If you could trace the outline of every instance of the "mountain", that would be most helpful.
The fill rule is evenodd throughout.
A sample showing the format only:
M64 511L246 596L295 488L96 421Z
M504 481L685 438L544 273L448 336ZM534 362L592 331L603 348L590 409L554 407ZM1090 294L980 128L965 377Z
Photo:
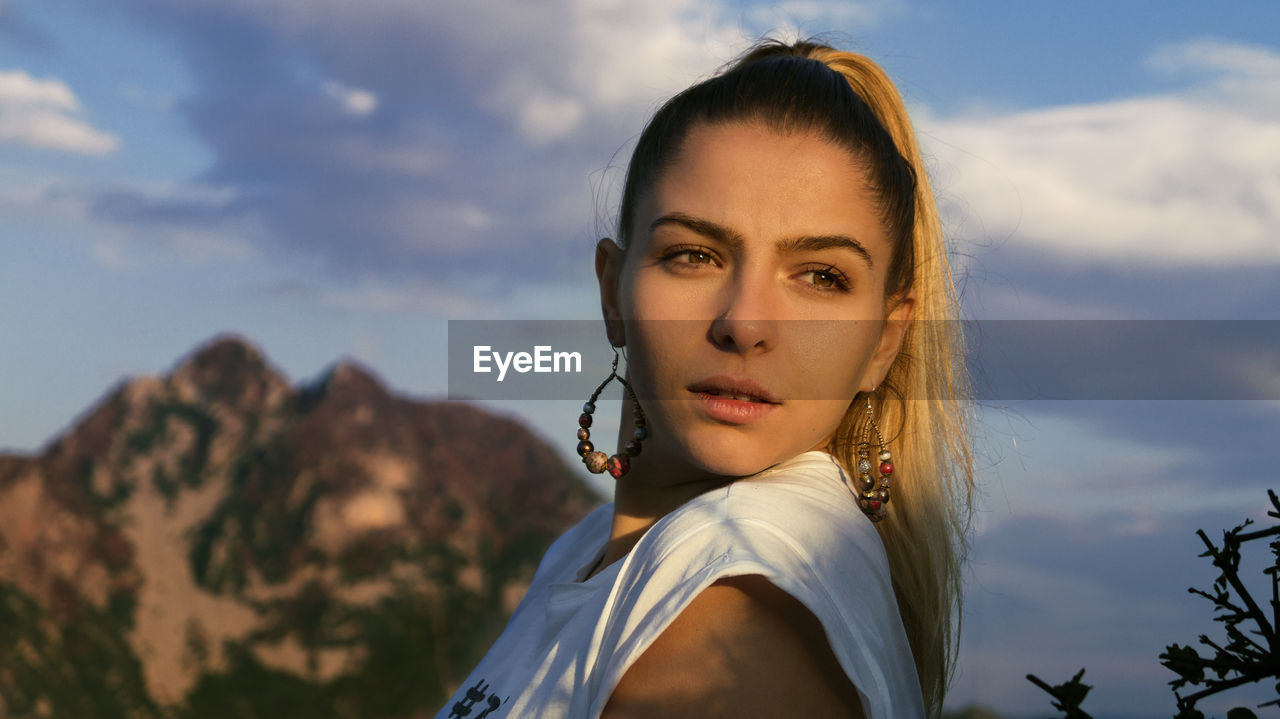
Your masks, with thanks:
M600 501L553 451L518 423L461 403L417 401L393 396L367 369L341 362L312 384L295 388L245 339L224 335L197 349L166 376L134 378L117 386L36 456L0 454L0 717L430 717L500 631L550 541Z

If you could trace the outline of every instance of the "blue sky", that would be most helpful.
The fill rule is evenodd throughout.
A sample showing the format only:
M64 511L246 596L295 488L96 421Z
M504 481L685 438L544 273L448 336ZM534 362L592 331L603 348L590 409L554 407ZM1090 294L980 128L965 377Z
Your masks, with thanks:
M1273 3L1113 3L729 2L358 3L333 0L41 1L0 2L0 425L0 448L34 451L123 376L165 371L197 344L227 330L249 337L295 382L311 378L342 356L358 359L401 392L430 398L446 392L444 346L447 319L591 319L599 312L591 266L594 239L608 230L629 143L660 99L712 71L764 32L819 34L878 59L901 85L928 153L970 316L982 319L1275 320L1280 302L1280 7ZM1280 351L1223 357L1224 368L1269 389L1270 401L990 401L980 409L981 491L962 665L953 703L981 700L1012 713L1048 707L1024 673L1064 679L1083 665L1098 685L1088 705L1096 713L1159 714L1173 707L1155 654L1212 628L1185 586L1213 578L1196 561L1195 527L1214 530L1260 514L1275 477ZM494 404L527 420L568 455L575 400Z

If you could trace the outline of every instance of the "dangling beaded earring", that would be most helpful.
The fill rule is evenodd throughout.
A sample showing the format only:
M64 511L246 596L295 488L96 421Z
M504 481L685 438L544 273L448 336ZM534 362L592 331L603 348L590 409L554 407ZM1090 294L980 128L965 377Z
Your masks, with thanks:
M615 356L613 360L611 374L598 386L584 406L579 421L577 453L582 457L586 468L593 473L601 473L606 471L617 480L627 473L630 467L630 458L640 455L642 441L647 438L646 420L642 409L631 386L617 371L619 359L618 350L614 348ZM633 404L633 416L635 428L633 437L618 454L607 456L604 452L595 450L589 439L596 400L605 387L615 378L623 385Z
M861 439L856 446L857 456L857 504L873 522L879 522L887 516L887 505L889 498L890 478L894 471L890 453L887 448L879 428L874 419L870 396L868 393L866 409L867 416ZM879 449L878 456L878 478L872 474L872 463L870 459L870 434L874 430Z

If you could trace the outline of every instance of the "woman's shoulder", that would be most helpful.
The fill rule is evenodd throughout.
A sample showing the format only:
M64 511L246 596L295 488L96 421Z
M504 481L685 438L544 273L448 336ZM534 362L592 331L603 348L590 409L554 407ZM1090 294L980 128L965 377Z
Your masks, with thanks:
M623 564L621 589L625 593L678 596L704 587L724 576L760 575L808 604L819 604L842 614L850 611L897 616L887 555L880 537L869 519L862 513L845 484L841 466L826 453L808 452L761 473L697 497L661 519L642 537Z
M883 556L883 545L872 523L859 509L848 486L845 470L832 456L824 452L812 451L800 455L757 474L696 497L665 517L651 531L649 551L661 554L697 542L712 543L711 551L741 551L752 548L797 553L805 562L822 564L829 560L841 563L853 558L848 553L851 546L862 546L873 555ZM866 562L866 556L856 558L861 564Z
M818 620L800 602L757 575L722 578L698 594L626 670L609 697L602 718L623 719L646 717L691 717L864 716L857 688L846 678Z
M696 497L655 524L624 561L613 598L616 620L604 637L617 652L606 676L613 681L698 597L722 580L753 577L792 599L820 624L841 668L865 697L869 716L921 716L918 681L895 598L885 550L871 521L858 509L838 463L825 453L811 451L754 476Z

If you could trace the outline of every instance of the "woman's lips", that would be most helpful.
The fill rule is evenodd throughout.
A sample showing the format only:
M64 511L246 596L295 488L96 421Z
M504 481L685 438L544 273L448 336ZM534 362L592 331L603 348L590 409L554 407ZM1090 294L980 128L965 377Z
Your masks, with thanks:
M721 377L714 377L692 384L687 388L708 416L720 422L743 425L757 421L770 413L781 404L767 390L750 380L737 378Z
M779 406L778 404L754 401L746 401L705 393L695 393L695 397L704 412L713 419L726 423L743 425L754 422L762 418Z

